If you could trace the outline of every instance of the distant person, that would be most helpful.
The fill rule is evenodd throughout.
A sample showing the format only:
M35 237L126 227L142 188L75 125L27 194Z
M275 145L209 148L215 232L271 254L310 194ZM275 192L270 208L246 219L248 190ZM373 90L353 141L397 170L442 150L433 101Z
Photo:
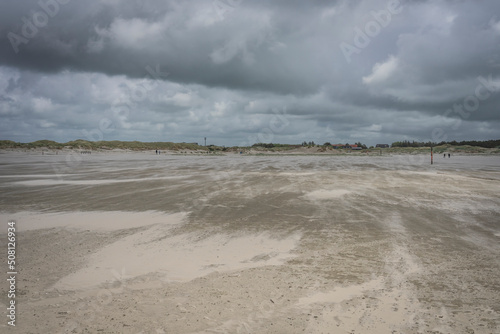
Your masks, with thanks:
M448 154L448 158L451 158L451 154Z
M446 158L446 154L444 154L444 158Z
M158 154L158 150L156 150L155 152L156 156Z

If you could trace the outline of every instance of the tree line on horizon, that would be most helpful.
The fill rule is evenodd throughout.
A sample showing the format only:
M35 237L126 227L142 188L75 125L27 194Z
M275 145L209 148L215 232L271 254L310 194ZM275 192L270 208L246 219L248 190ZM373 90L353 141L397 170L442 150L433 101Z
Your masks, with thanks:
M391 143L391 147L422 147L441 146L445 145L458 146L464 146L466 145L487 148L495 148L500 146L500 140L474 141L476 140L470 141L462 141L458 142L454 140L455 141L442 141L438 143L429 141L427 142L410 141L407 140L403 141L399 141Z
M408 147L413 148L442 146L446 145L457 146L472 146L486 148L493 148L500 147L500 139L498 140L494 140L478 141L474 140L464 141L442 141L438 143L430 141L425 142L411 141L407 140L394 142L389 146L394 148L399 147L403 148ZM300 145L294 144L263 143L256 143L251 146L254 147L259 147L271 149L271 148L296 147L318 147L322 146L325 147L334 146L329 142L325 142L323 145L317 144L313 141L303 141ZM368 147L364 144L360 142L353 143L362 149L373 148L373 146ZM349 146L350 144L346 142L345 146Z

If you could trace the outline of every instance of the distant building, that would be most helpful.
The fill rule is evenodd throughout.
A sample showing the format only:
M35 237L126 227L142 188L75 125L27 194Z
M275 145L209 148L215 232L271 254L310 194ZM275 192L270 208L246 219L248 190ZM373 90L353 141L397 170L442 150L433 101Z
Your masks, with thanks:
M376 144L376 147L379 148L388 148L390 147L389 144Z

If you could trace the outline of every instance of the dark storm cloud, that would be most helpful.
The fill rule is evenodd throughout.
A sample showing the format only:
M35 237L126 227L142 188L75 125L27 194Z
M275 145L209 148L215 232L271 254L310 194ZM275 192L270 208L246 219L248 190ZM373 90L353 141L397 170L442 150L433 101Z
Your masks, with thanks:
M493 15L500 11L499 1L285 1L215 0L211 1L115 0L88 1L64 0L28 0L0 2L0 116L3 120L2 133L14 138L28 138L57 134L60 141L92 131L100 136L127 140L129 133L142 140L195 139L194 133L207 133L229 144L240 139L241 133L255 133L266 127L277 110L286 109L287 127L274 135L274 141L289 140L294 136L320 136L332 141L352 141L354 136L368 141L405 139L410 136L431 139L433 129L439 127L451 137L471 139L487 136L498 137L500 90L500 18ZM112 122L110 129L101 125Z
M279 15L293 15L295 11L267 8L256 3L244 2L232 12L219 13L213 2L138 2L117 1L84 3L76 1L51 7L58 8L57 15L49 17L47 25L37 29L35 22L43 11L38 2L30 1L19 5L3 3L3 13L8 13L12 6L15 14L5 18L5 29L2 29L0 58L5 65L45 72L55 72L65 69L80 71L95 71L112 75L123 74L132 77L143 77L146 65L157 64L170 72L169 80L185 83L196 83L226 87L299 92L314 90L322 81L313 78L323 74L318 68L311 68L311 64L303 61L307 50L296 50L297 46L291 45L294 56L282 57L288 52L281 49L272 21L289 23L281 29L299 30L302 23L290 25L294 20ZM308 7L301 4L299 8Z

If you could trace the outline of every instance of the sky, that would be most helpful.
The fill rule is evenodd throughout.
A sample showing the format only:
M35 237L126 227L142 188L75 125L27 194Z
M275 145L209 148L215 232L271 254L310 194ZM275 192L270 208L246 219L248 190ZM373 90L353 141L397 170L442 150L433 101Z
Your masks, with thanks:
M486 140L500 139L500 1L496 0L350 0L90 0L21 0L0 2L0 139L24 142L46 139L62 142L78 139L192 142L229 146L247 146L259 142L292 144L313 141L318 144L361 142L368 145L404 140L417 141Z

